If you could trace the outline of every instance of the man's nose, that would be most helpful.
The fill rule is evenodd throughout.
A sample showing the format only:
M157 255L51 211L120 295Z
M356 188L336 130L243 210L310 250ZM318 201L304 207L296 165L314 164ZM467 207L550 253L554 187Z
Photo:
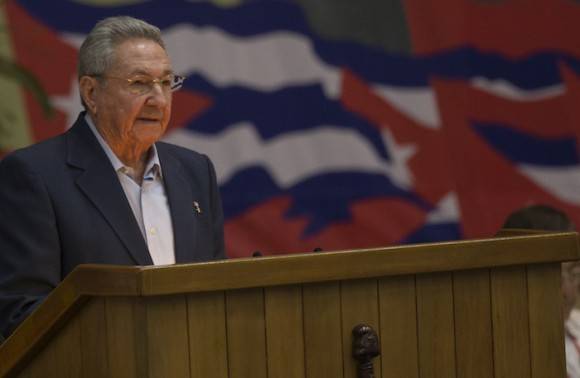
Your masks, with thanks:
M152 105L163 106L167 105L168 101L171 96L171 92L165 91L163 90L163 86L159 83L155 82L152 87L148 95L147 104Z

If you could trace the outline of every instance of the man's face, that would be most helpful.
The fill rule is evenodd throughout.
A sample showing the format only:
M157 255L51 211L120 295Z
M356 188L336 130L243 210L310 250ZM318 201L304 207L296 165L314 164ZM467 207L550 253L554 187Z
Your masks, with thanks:
M118 45L115 50L115 56L112 67L104 75L104 82L97 84L94 98L96 106L94 110L95 123L107 141L112 147L133 149L138 148L148 148L155 142L160 139L167 127L171 112L171 93L163 90L159 84L155 84L150 92L142 94L132 93L126 79L158 79L163 78L172 73L170 61L164 49L154 41L143 39L130 39Z

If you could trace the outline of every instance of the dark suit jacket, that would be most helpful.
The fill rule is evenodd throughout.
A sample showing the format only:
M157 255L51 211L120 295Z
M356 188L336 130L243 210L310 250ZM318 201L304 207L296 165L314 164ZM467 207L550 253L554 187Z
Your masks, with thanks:
M0 162L0 332L7 336L76 265L84 263L135 265L153 265L152 261L145 241L112 165L85 121L83 112L69 131L57 137L15 152ZM224 258L223 215L213 166L206 156L183 148L163 143L156 143L170 209L173 228L176 263L205 261ZM193 200L198 202L201 212L194 211Z

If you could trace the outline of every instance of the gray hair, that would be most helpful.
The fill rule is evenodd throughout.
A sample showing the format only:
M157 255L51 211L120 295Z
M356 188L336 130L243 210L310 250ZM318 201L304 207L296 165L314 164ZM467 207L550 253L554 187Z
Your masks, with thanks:
M95 25L82 44L79 51L78 72L78 78L87 75L100 75L104 73L111 67L114 62L114 49L123 42L130 39L139 38L151 40L155 42L165 49L164 43L162 39L160 29L144 21L128 16L118 16L106 18L100 21Z

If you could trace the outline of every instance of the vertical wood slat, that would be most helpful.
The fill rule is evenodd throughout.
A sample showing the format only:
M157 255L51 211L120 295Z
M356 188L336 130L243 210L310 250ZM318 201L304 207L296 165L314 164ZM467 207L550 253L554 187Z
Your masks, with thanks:
M146 353L147 345L146 339L144 334L145 330L145 323L142 316L137 316L136 311L140 309L144 311L137 303L139 299L128 297L109 297L105 299L105 305L107 332L107 353L110 373L110 377L127 378L147 377L147 357Z
M493 358L491 304L490 279L489 269L481 270L462 271L453 273L453 289L456 347L457 377L482 378L493 377Z
M105 300L96 296L84 305L79 314L81 331L82 369L83 377L93 377L97 378L110 376L108 363L107 348L107 331L105 307Z
M401 277L383 278L379 282L380 330L382 373L383 378L399 377L418 378L418 356L415 276L402 276Z
M530 344L532 377L536 378L545 377L566 377L564 342L564 336L562 324L562 317L561 274L561 267L559 263L533 265L527 266L527 272Z
M245 289L226 291L226 305L229 373L230 378L267 378L265 326L263 289Z
M432 274L421 274L416 276L418 333L420 376L422 378L432 377L451 378L456 376L455 363L455 346L453 300L451 273L434 273Z
M378 306L378 285L377 280L371 279L361 280L341 281L341 301L342 323L344 374L344 378L354 378L357 376L356 363L352 356L352 329L361 322L370 325L380 335L379 309ZM373 360L375 376L381 376L381 358L378 356Z
M527 288L525 267L494 268L491 271L492 315L495 378L530 377L530 367L528 309Z
M186 300L185 295L147 297L145 301L147 316L146 332L149 340L147 351L148 356L149 378L161 378L168 377L177 378L190 376L189 367L189 350Z
M27 369L21 371L15 375L18 378L35 378L30 375L30 369L27 368Z
M308 284L303 286L304 326L306 377L311 378L337 378L343 376L342 350L342 331L339 282L330 282L332 283Z
M28 365L23 371L21 376L52 378L74 378L82 376L81 348L80 321L79 317L74 317L54 336L49 345L42 350Z
M192 294L188 295L188 311L190 354L190 369L192 378L228 378L228 367L227 354L225 294L222 290L218 292L202 293Z
M304 355L304 334L302 302L302 291L300 285L273 287L265 289L265 304L268 377L305 378Z

